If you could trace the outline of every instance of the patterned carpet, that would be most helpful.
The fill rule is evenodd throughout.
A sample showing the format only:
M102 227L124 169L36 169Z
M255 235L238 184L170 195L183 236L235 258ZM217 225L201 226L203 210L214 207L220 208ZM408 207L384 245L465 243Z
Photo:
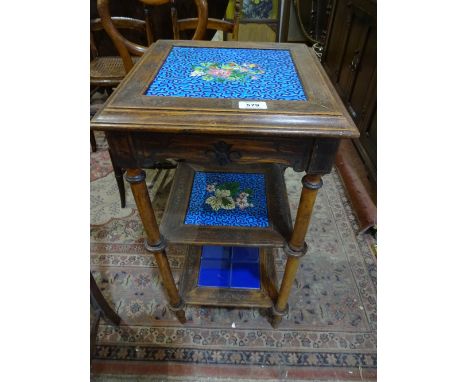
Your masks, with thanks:
M99 327L95 357L95 369L103 373L131 372L135 374L161 373L175 375L204 375L233 377L237 376L250 377L301 379L328 378L374 380L376 374L376 260L369 249L374 239L366 235L356 236L357 225L339 177L335 171L323 178L324 185L318 196L307 238L309 251L302 261L290 298L290 311L277 330L272 329L265 316L268 312L256 309L189 307L186 311L188 322L182 327L167 308L154 257L143 249L144 234L128 184L126 184L127 208L121 209L117 187L103 137L98 135L99 151L91 154L91 270L104 295L122 318L123 324L117 328L102 321ZM147 170L147 182L157 215L160 221L174 171ZM303 175L287 169L285 175L293 219L297 208L301 187L300 179ZM185 246L170 247L168 256L177 282L184 263ZM284 270L285 258L279 251L274 259L280 279Z

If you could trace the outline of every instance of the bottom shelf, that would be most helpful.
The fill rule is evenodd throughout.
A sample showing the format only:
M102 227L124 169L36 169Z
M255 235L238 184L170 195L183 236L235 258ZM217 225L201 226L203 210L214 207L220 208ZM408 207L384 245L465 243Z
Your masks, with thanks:
M272 306L277 297L276 278L273 249L268 248L206 246L190 246L180 281L179 288L182 297L187 304L192 305L250 307L257 307L268 308Z

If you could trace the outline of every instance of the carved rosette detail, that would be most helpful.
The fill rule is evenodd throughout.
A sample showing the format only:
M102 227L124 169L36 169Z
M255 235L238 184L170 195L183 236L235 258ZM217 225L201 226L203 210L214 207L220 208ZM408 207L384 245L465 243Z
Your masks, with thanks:
M224 141L220 141L212 145L214 150L206 150L205 153L207 155L213 157L213 159L217 161L219 165L225 165L235 161L241 158L242 156L240 152L231 150L232 144L228 144Z

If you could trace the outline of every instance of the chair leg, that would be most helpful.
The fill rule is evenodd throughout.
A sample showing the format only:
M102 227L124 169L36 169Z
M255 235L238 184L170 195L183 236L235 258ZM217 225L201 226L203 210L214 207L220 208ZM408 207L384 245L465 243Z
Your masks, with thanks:
M118 186L121 203L121 208L125 208L126 204L125 195L125 189L123 175L123 171L120 167L116 167L114 170L117 184Z
M95 136L93 131L91 131L90 134L90 139L92 152L96 152L97 150L97 146Z
M92 362L96 347L96 341L99 323L101 317L103 317L109 321L116 326L120 325L121 320L120 316L114 311L105 298L99 288L91 272L90 275L90 295L91 305L94 311L95 317L91 325L90 342L90 358Z
M125 208L126 204L125 192L125 188L123 174L124 173L123 169L115 164L111 150L109 150L109 153L117 184L119 192L121 204L121 208Z
M111 307L107 301L102 294L92 274L90 274L90 288L91 302L94 307L101 312L103 317L107 319L115 325L120 325L121 318L117 314Z
M90 342L90 358L92 362L92 360L96 350L96 341L98 329L101 313L99 310L95 310L94 313L96 315L91 325Z

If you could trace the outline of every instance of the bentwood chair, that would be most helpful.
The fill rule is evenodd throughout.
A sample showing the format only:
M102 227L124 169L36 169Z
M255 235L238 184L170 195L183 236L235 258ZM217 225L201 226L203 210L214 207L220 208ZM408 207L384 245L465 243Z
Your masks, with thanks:
M109 0L97 0L97 9L102 21L103 26L108 35L112 40L121 57L126 73L130 71L134 64L132 56L142 56L148 48L130 41L121 34L111 18L109 8ZM192 38L194 40L199 40L203 38L206 30L208 18L208 9L206 0L194 0L197 7L197 17L193 23L195 32ZM139 1L146 5L162 5L170 2L172 0L141 0Z
M100 55L95 41L95 33L104 29L101 18L91 20L91 32L90 36L91 49L90 76L90 83L93 88L102 87L116 87L125 76L126 74L123 62L120 56L104 56ZM131 30L145 35L149 46L153 41L153 37L147 21L125 17L112 17L112 24L119 30ZM136 62L137 58L135 56L132 62Z

